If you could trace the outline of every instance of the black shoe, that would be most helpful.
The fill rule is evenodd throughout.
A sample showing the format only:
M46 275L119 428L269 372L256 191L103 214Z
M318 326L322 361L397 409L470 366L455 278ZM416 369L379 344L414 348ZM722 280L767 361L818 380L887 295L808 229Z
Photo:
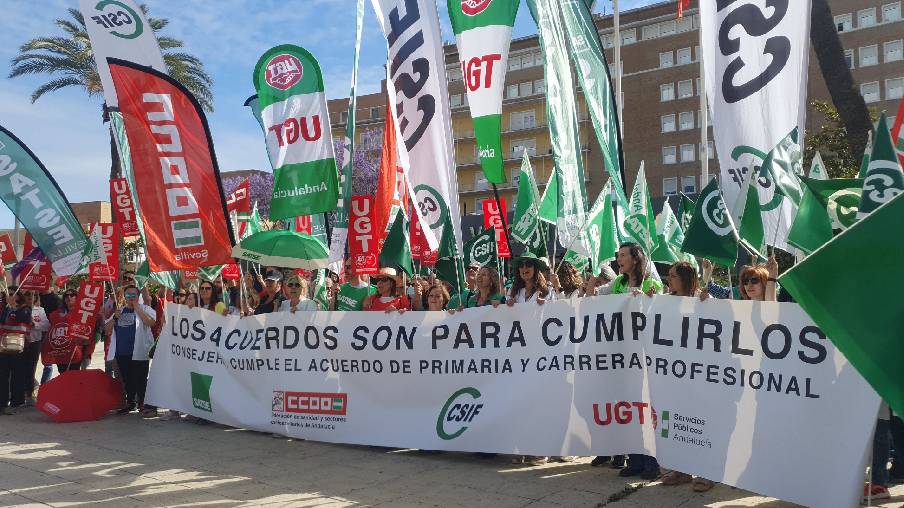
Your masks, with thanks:
M661 474L659 467L654 468L648 468L643 470L640 475L641 478L647 480L654 480L658 478Z
M602 466L603 465L607 463L611 460L611 456L597 456L590 462L591 466L596 467Z
M639 475L644 471L642 467L634 466L630 466L620 470L619 473L619 477L631 477Z
M128 414L133 411L137 408L137 404L131 403L120 409L115 414L122 415Z
M625 467L626 459L624 455L615 455L612 459L611 467L614 469L621 469Z

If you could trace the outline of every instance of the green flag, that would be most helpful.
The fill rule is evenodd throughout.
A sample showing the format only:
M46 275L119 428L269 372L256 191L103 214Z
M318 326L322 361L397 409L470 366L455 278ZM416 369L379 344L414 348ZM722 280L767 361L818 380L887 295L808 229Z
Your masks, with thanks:
M240 228L241 232L239 239L240 240L264 230L263 224L258 209L258 205L255 201L249 221L244 221L240 220L240 222L246 222L244 229Z
M826 167L822 159L821 155L819 151L817 151L811 163L811 167L809 173L809 178L823 180L828 179L829 177Z
M384 242L379 257L379 261L382 266L398 267L411 277L414 273L414 271L409 238L407 220L404 213L397 213Z
M798 141L799 137L798 128L796 127L775 146L768 154L762 165L760 172L768 176L776 185L776 191L789 198L797 206L802 198L802 191L799 177L803 175L801 149Z
M551 171L541 199L538 212L539 219L545 222L555 225L556 223L559 209L558 178L556 171Z
M738 226L739 241L747 251L759 257L764 258L762 254L765 237L762 215L757 187L752 183L754 178L748 177L745 181L736 204L736 210L733 214L733 220Z
M214 265L216 266L199 267L198 272L199 278L203 280L212 282L219 277L225 265Z
M326 283L326 269L319 269L315 271L313 283L313 300L317 301L322 310L329 310L329 301Z
M870 163L870 160L873 143L873 132L869 130L868 135L868 139L865 148L858 174L858 178L865 178L867 174Z
M655 222L657 241L657 245L650 256L653 262L669 263L673 263L684 260L687 256L682 254L680 249L684 239L684 233L679 224L677 218L674 214L667 199L663 205L662 211L657 217Z
M106 259L102 252L100 245L102 244L100 228L95 226L88 237L83 250L79 266L75 273L87 273L88 266L92 263L105 263Z
M834 231L842 231L851 226L857 219L861 191L863 183L863 179L839 179L819 180L808 178L801 178L804 185L804 195L788 236L788 243L808 254L814 251L832 239Z
M475 262L484 267L495 262L496 257L495 230L491 228L483 230L475 236L463 246L464 252L464 263L466 267Z
M511 226L511 236L528 250L539 256L545 255L546 248L542 225L539 219L539 195L536 182L526 150L523 154L522 163L518 179L518 191L513 220Z
M321 69L316 59L304 48L287 44L271 48L262 55L254 68L253 81L258 96L261 118L265 133L268 154L274 171L274 186L269 216L274 220L284 219L300 215L311 215L336 209L338 200L338 176Z
M678 208L677 217L683 232L686 232L690 224L694 209L695 209L695 202L683 193L679 193L680 197Z
M686 253L696 255L710 260L715 263L725 266L733 266L737 258L737 233L718 186L717 180L711 180L709 184L702 190L698 198L691 222L685 234L685 238L681 250Z
M612 186L613 180L609 179L600 193L590 212L588 224L585 229L589 238L591 267L594 275L598 275L603 264L613 259L619 246L619 242L617 234L613 205Z
M858 217L863 218L884 203L889 201L904 192L904 174L896 154L894 145L892 141L886 113L882 112L876 130L876 134L870 157L869 166L863 184L863 190L859 210Z
M779 278L780 282L863 377L890 406L896 414L904 414L904 384L901 379L904 362L904 342L900 333L904 328L904 315L900 303L900 281L904 280L904 265L901 261L901 254L904 250L904 237L899 233L904 212L904 197L899 196L886 203L823 246ZM852 260L862 260L855 269L838 269L850 265Z
M630 197L628 215L625 219L624 226L633 241L640 245L648 255L656 249L655 215L653 211L652 202L645 177L644 165L642 162L636 178L634 187Z
M149 261L144 261L136 270L135 276L136 284L139 288L143 288L150 280L175 291L178 290L181 278L181 271L155 272L149 272Z
M506 183L501 137L502 127L502 104L511 35L520 1L503 0L478 2L455 0L448 0L448 11L458 50L458 56L469 107L473 122L478 155L485 175L488 181L495 184Z
M563 261L570 263L578 272L582 272L586 270L590 265L590 259L587 257L577 253L572 250L568 250L563 257Z

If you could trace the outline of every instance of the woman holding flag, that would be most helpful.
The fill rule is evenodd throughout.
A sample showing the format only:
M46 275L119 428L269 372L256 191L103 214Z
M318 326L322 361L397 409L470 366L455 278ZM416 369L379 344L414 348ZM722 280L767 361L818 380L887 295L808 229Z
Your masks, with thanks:
M119 410L119 414L126 414L143 405L149 367L149 352L154 343L152 328L155 324L156 314L153 308L138 302L139 290L133 283L123 287L123 301L117 308L112 318L105 323L106 330L112 335L107 360L115 359L122 375L126 391L126 406Z
M42 362L46 365L56 364L58 372L62 374L68 370L79 370L84 356L90 357L93 352L93 344L78 341L69 335L69 319L70 309L74 306L77 294L76 290L68 290L64 293L62 305L48 316L49 325L49 332L42 348Z
M411 304L406 295L399 296L398 291L396 277L396 270L392 268L381 268L378 274L371 277L371 279L377 288L377 293L370 296L364 301L363 309L367 311L383 311L387 312L409 310L411 309Z
M506 297L501 293L499 273L493 268L485 265L477 272L476 285L477 291L471 295L466 304L467 308L478 307L489 305L496 307L501 303L506 303Z

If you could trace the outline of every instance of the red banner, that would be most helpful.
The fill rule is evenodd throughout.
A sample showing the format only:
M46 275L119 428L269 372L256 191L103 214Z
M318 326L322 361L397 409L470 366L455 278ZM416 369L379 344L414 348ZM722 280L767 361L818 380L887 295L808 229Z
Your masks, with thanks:
M295 232L302 233L312 235L313 227L312 221L310 215L305 215L303 216L297 216L295 219Z
M226 199L227 209L229 213L246 214L251 213L250 188L250 180L246 177L242 182Z
M100 281L85 281L81 282L73 309L68 313L68 334L71 339L93 340L97 316L103 303L104 283Z
M182 270L182 281L194 281L199 280L199 272L194 270Z
M241 280L241 274L239 266L237 263L231 263L224 266L221 272L221 275L224 280Z
M378 239L375 233L374 214L374 196L353 196L351 201L348 239L349 253L353 266L353 272L357 275L369 275L378 273L379 269L378 258Z
M0 264L7 266L12 265L18 262L18 260L11 238L8 234L0 235Z
M110 192L115 223L119 223L123 237L130 237L139 235L134 206L127 180L123 178L110 179Z
M483 201L483 209L484 227L487 228L493 227L496 234L496 243L499 258L511 258L511 253L502 219L503 214L507 214L507 204L504 198L500 198L500 203L502 208L501 213L495 200L489 199Z
M103 262L95 262L89 263L88 268L89 280L94 281L114 281L118 280L119 266L120 238L120 223L96 223L91 225L91 233L93 233L95 229L99 229L99 239L100 243L99 247L100 253L104 260ZM89 241L92 236L89 232Z
M233 237L207 121L199 104L185 88L168 76L152 69L112 58L108 61L129 140L135 177L137 204L142 214L150 271L155 272L188 269L230 263Z
M41 292L47 291L51 288L52 270L52 263L45 257L39 260L28 261L19 276L19 288L23 290L33 290ZM37 247L30 234L26 234L23 251L23 257L25 256Z

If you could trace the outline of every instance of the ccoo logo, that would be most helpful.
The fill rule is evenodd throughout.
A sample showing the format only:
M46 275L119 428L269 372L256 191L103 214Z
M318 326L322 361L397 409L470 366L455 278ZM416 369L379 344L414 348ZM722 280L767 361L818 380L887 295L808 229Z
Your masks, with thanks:
M463 13L469 16L475 16L485 11L489 6L493 0L461 0L461 7Z
M272 87L283 91L287 90L296 84L302 79L303 73L303 66L300 60L295 56L288 54L281 54L274 57L267 63L265 77L266 82Z

